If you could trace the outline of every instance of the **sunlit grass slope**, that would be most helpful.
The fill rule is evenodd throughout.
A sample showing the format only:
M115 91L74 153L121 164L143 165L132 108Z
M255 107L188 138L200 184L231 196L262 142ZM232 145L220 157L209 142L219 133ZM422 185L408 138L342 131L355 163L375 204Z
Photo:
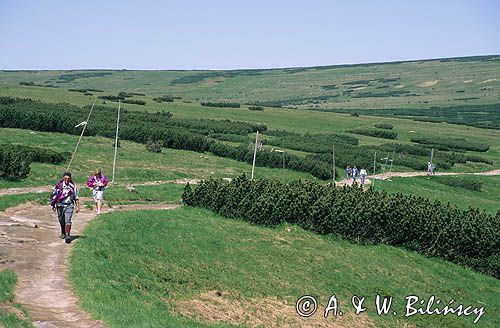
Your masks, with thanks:
M328 236L320 236L289 225L280 226L275 229L253 226L243 222L223 218L208 211L195 208L182 208L168 211L125 212L102 216L90 224L75 247L71 259L70 278L81 301L82 306L96 318L104 320L110 327L143 327L209 326L210 322L253 325L258 319L265 325L293 325L298 319L294 309L295 301L302 295L315 295L324 308L330 295L335 293L345 314L340 320L347 326L370 326L399 327L407 324L422 327L459 327L471 325L473 317L441 316L416 316L404 319L404 298L408 295L416 295L428 299L432 294L447 303L451 298L462 304L485 306L486 313L479 322L480 327L497 327L500 323L498 312L500 287L499 281L441 260L426 258L415 253L387 246L357 245ZM399 315L377 316L374 309L375 294L394 296L394 309ZM367 297L367 312L359 316L353 316L350 300L353 294ZM312 327L335 318L324 319L319 311L310 321Z
M202 153L163 148L161 153L154 153L147 151L145 145L121 140L119 151L118 150L117 168L115 180L118 184L133 183L162 180L171 180L185 178L235 177L244 173L251 174L251 165L241 162ZM85 137L82 141L71 167L74 179L78 185L83 186L95 168L100 168L111 180L114 150L113 146L114 140L108 138L94 137ZM9 143L49 148L58 151L66 151L72 153L78 140L78 136L55 133L37 132L18 129L0 129L0 143ZM54 184L65 170L70 158L66 162L58 165L39 163L32 163L30 175L21 182L0 180L0 188ZM290 180L299 178L316 179L309 174L288 170L284 176L281 169L256 167L256 176Z
M16 85L22 81L68 89L73 88L86 88L99 89L109 93L122 91L143 93L149 96L172 94L193 101L219 99L239 102L285 100L293 106L312 108L426 108L433 106L451 106L459 104L486 104L499 102L497 91L500 84L498 77L500 61L498 56L471 57L404 62L299 68L259 70L211 71L133 71L123 70L105 71L101 70L77 71L0 71L0 82ZM382 93L394 93L394 96L380 95Z
M444 203L448 202L463 209L470 207L484 209L491 214L495 215L497 211L500 211L500 176L467 176L467 178L473 181L478 181L483 183L481 191L475 191L462 188L445 185L437 182L436 177L391 178L391 181L387 180L381 181L376 179L375 184L375 189L383 189L391 193L399 192L405 194L412 194L421 196L432 200L436 199Z

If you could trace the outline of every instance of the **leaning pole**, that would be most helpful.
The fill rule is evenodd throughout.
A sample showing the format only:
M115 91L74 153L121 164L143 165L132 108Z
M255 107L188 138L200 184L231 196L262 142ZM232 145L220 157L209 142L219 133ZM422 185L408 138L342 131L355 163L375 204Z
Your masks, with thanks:
M113 165L112 182L114 185L116 166L117 151L118 145L119 125L120 115L121 101L119 101L118 113L117 120L116 132L115 141L115 147Z
M254 178L254 173L256 158L257 147L258 143L259 131L257 131L256 136L255 146L254 149L253 160L251 176L251 180L255 179Z

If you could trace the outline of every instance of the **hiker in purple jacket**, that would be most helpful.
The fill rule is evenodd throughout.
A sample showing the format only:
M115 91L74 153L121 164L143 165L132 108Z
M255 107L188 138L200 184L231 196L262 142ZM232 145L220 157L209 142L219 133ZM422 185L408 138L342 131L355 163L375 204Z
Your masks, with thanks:
M50 204L53 210L57 212L58 220L60 224L61 230L60 238L65 240L66 243L71 243L71 236L70 234L71 230L73 211L79 212L78 190L75 184L72 180L71 172L65 172L63 175L63 179L59 180L55 187L50 200Z
M100 169L96 169L94 173L87 182L88 187L93 189L93 198L95 202L96 206L96 214L101 214L102 203L103 199L103 194L105 189L108 184L108 180L102 173Z

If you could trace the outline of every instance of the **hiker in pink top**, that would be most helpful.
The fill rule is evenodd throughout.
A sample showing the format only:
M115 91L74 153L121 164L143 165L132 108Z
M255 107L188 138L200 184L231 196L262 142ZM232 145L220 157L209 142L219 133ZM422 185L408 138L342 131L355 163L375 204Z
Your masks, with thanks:
M71 243L72 239L70 234L71 230L73 212L79 213L78 189L72 180L72 176L70 172L65 172L63 175L63 179L59 180L55 187L50 199L50 204L53 210L57 212L61 230L61 234L60 238L65 240L66 243Z
M103 199L103 194L105 189L108 184L108 180L102 173L100 169L96 169L95 173L91 176L87 182L88 187L93 189L93 197L96 204L96 212L98 215L101 214L102 203Z

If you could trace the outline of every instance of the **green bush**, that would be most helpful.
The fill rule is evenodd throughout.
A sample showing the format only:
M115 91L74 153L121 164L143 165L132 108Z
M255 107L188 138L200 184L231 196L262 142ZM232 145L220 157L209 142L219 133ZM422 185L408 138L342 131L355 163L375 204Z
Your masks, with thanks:
M473 155L465 155L466 159L466 161L472 162L483 163L493 165L493 161L479 156Z
M294 137L301 136L301 134L300 133L283 130L267 130L266 132L265 130L265 135L271 136L284 137Z
M499 259L500 241L500 210L495 217L477 209L461 210L454 206L418 197L399 194L390 194L370 188L365 192L359 187L334 187L306 181L296 181L291 183L269 180L250 181L243 175L229 183L225 181L212 179L204 181L194 190L187 184L182 198L184 203L189 206L205 207L227 217L242 219L253 223L272 226L285 222L298 225L321 234L336 234L351 241L367 243L380 243L407 248L428 256L440 257L500 278L500 263Z
M488 151L490 146L483 143L462 139L452 138L426 137L415 137L411 138L411 142L413 142L432 146L439 149L450 149L456 149L468 151L473 151L484 152Z
M149 140L146 144L146 148L147 150L152 152L159 153L162 151L162 141L154 141L156 142Z
M359 141L355 138L344 134L314 134L306 133L303 135L292 133L288 133L285 131L281 134L281 138L268 139L268 144L278 147L283 147L283 143L286 148L301 151L315 153L332 153L332 146L341 147L345 145L357 145ZM275 131L269 135L279 136L281 132ZM270 134L265 131L266 136Z
M388 123L381 123L379 124L375 124L375 127L380 129L384 129L391 130L393 129L393 125Z
M25 146L24 145L4 144L0 144L0 177L13 180L17 180L24 179L29 174L31 162L37 162L53 164L58 164L69 158L70 153L66 152L58 152L51 150L42 148Z
M495 104L475 105L467 105L444 107L416 108L412 109L408 108L372 108L356 109L356 111L363 115L409 118L410 117L414 120L429 122L445 122L449 123L473 126L481 128L496 129L500 129L500 102ZM348 114L352 112L352 109L346 109L338 108L334 109L331 108L327 109L313 109L319 111L344 113Z
M84 93L95 92L104 92L103 90L95 89L68 89L68 91L73 92L80 92L86 94Z
M145 96L145 94L143 93L127 92L119 92L119 96L127 98L127 97L140 96Z
M366 128L354 128L356 129L351 129L346 131L346 132L351 133L369 136L388 139L396 139L397 137L397 133L393 131L383 130L384 129Z
M240 104L239 103L231 102L201 102L202 107L203 106L212 107L233 108L240 108Z
M97 97L100 99L104 99L105 100L117 102L120 101L122 101L126 98L122 96L106 95L105 95Z
M256 155L256 165L261 166L275 168L279 168L283 167L283 157L285 162L285 168L308 173L322 180L326 180L331 179L333 174L331 164L322 162L315 159L303 158L287 153L279 153L266 150L259 150ZM215 154L215 155L249 163L252 163L253 159L254 147L247 145L243 145L235 147L223 144L218 142L215 142L210 145L209 151Z
M393 143L386 143L388 144L383 144L379 146L376 146L376 150L377 150L385 152L392 152L404 154L408 154L420 156L430 156L431 150L422 146L418 145L403 144Z
M31 158L31 161L36 162L53 164L57 164L61 163L70 158L71 154L68 152L59 152L48 149L20 145L16 145L17 149L25 155L23 156L27 156Z
M253 140L252 139L245 135L231 134L215 133L208 136L221 141L225 141L241 143L248 143Z
M159 97L153 98L154 101L159 103L166 102L174 102L174 98L172 96L168 96L164 95L165 96L161 96Z
M264 109L264 107L260 106L249 106L248 108L249 110L258 111L263 111Z
M140 105L146 105L146 101L142 100L130 99L124 99L122 102L124 103Z
M180 134L197 139L202 138L210 133L238 134L245 135L258 131L264 131L268 128L262 124L225 120L191 119L172 118L170 112L158 112L154 113L134 111L123 109L121 119L121 127L124 131L133 130L140 131L141 135L128 135L129 140L139 142L150 140L159 140L155 136L161 129L163 137L168 138L168 130L177 136ZM28 99L17 99L6 97L0 97L0 127L22 128L31 130L79 134L80 130L73 127L86 119L89 111L89 106L82 108L68 104L50 104ZM98 135L108 137L114 136L116 120L116 107L100 106L95 106L86 131L86 135Z
M365 168L371 173L373 169L374 151L364 146L356 146L348 145L336 144L335 149L335 163L337 167L344 169L348 166L356 166L359 168ZM331 165L332 161L332 148L329 153L318 154L308 155L306 157L307 160L311 159L323 162ZM377 163L376 170L378 171L380 168L380 163Z
M392 90L394 91L380 92L370 92L372 91L364 92L360 92L357 94L352 96L352 98L360 98L381 97L396 97L405 96L416 95L414 94L410 94L410 91L404 90Z
M30 171L30 165L32 161L31 157L21 150L20 150L18 146L12 145L0 145L0 177L11 180L20 180L26 178Z

